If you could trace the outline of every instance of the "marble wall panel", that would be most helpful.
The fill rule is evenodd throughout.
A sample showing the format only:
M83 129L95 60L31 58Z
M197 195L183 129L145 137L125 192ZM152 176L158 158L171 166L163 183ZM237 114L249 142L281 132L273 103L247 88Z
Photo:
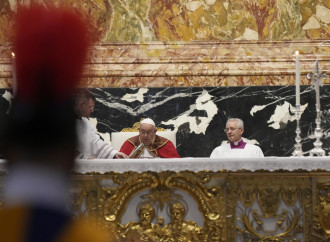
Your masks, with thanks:
M259 144L266 156L291 156L295 142L296 118L293 111L295 100L295 88L291 86L253 86L248 87L201 87L135 88L92 88L91 91L97 96L97 101L91 122L96 126L99 133L107 142L111 142L109 133L120 131L124 128L130 127L144 117L153 118L158 126L175 131L178 152L183 157L208 157L214 148L226 140L224 129L227 118L232 117L237 117L245 120L245 131L244 136L250 142ZM305 85L301 89L301 102L303 112L301 118L302 146L306 156L313 147L315 123L315 92L312 86ZM330 149L330 86L326 85L321 88L322 126L324 133L322 140L324 149L329 155ZM10 105L11 94L9 89L0 89L0 105L2 112L6 112Z
M153 42L141 44L116 43L95 45L90 50L83 77L82 86L97 88L114 87L163 87L224 86L255 86L278 85L295 85L295 51L300 50L301 72L302 77L313 69L314 61L318 60L324 72L330 75L330 40L309 41L254 41L220 42L169 43ZM0 46L0 88L10 88L8 78L12 77L11 45L4 44ZM302 84L309 85L310 81L305 78L301 78Z
M71 6L83 17L87 19L90 33L96 44L91 48L90 57L86 66L82 86L95 88L118 87L164 87L241 86L293 85L295 81L294 74L295 69L293 53L298 49L302 55L302 75L311 70L314 60L318 59L325 72L329 74L330 51L329 44L330 8L328 0L293 1L265 0L236 0L232 1L220 0L172 0L168 1L150 0L108 0L2 0L0 4L0 88L12 88L11 47L14 19L19 7L39 2L45 6ZM307 79L302 79L302 84L311 84Z

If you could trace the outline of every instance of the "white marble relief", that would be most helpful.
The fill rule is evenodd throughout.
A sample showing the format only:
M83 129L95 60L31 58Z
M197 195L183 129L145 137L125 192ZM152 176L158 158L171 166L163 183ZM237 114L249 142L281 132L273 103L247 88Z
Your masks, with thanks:
M178 99L179 100L182 98L191 96L187 93L178 93L173 95L172 95L165 98L165 99L158 102L149 101L137 107L138 108L131 107L122 103L116 102L110 98L105 98L107 99L101 98L97 98L97 102L98 102L107 107L113 108L133 116L140 116L152 109L160 107L166 103L174 99ZM161 91L160 93L156 94L155 97L163 95Z
M266 105L257 105L253 106L251 110L250 111L250 115L253 116L254 116L255 113L262 110L268 106L268 104Z
M327 24L329 24L330 22L330 9L325 7L321 5L317 5L316 8L316 16L323 22Z
M233 98L250 97L256 96L261 94L258 92L249 92L247 95L246 91L250 88L248 87L244 87L240 90L236 90L235 92L228 93L227 92L225 96L223 92L222 94L221 92L215 96L214 101L216 103L228 100L229 98L229 100ZM217 87L216 89L218 89Z
M258 40L259 36L258 37L258 32L249 28L245 28L245 32L244 30L243 36L241 36L235 39L236 40Z
M9 91L5 91L5 93L1 96L9 102L9 107L7 111L5 112L8 114L10 109L13 97L13 96Z
M205 4L210 5L214 5L216 2L216 0L205 0Z
M185 6L189 11L193 12L200 8L200 7L204 5L204 3L200 1L188 1L185 5Z
M286 124L295 120L296 120L296 116L294 112L295 107L288 102L285 101L283 105L277 105L275 109L274 113L267 122L267 123L271 124L268 126L271 127L275 129L279 129L281 128L281 124ZM301 113L302 115L308 105L308 103L305 103L307 104L301 106ZM290 111L291 109L291 113Z
M291 98L291 96L275 96L271 98L275 100L275 101L268 103L264 105L256 105L251 108L250 113L251 116L254 116L254 114L266 108L267 107L282 101L286 99ZM303 93L303 92L301 93L302 95ZM305 92L307 91L303 91ZM294 97L293 95L292 97Z
M134 94L125 94L121 99L124 101L131 102L138 101L142 103L144 102L144 94L148 92L149 89L147 88L141 88L136 90L138 90L138 92Z
M125 113L127 113L131 115L135 115L136 113L135 109L127 105L121 103L115 102L114 103L111 99L110 101L106 99L101 99L97 98L97 102L103 105L104 106L109 108L113 108L121 111Z
M206 130L208 127L214 116L217 114L218 110L217 106L215 104L212 100L213 95L212 97L206 90L203 90L201 94L198 97L193 105L190 105L190 109L183 113L179 116L178 117L168 121L164 122L162 122L162 124L169 125L173 125L174 127L174 131L177 132L179 127L180 126L188 122L189 124L190 133L195 132L193 133L200 134L205 134ZM207 115L207 117L201 117L189 116L196 110L202 110L206 111Z
M301 28L304 30L315 29L319 29L321 27L320 22L315 18L317 17L311 16L308 20L306 24Z
M152 101L143 105L140 106L138 110L136 110L136 116L138 116L150 110L151 109L161 107L167 103L168 102L174 99L180 100L180 99L185 97L189 97L191 96L187 93L178 93L167 97L163 100L155 102ZM160 96L162 92L161 92L157 94L156 93L155 97Z
M275 100L264 105L255 105L251 108L250 113L251 116L254 116L254 114L264 109L269 106L273 105L280 102L288 102L285 100L289 100L296 97L293 95L289 95L287 96L285 95L286 91L285 91L280 94L276 94L275 96L275 93L268 97L268 99L270 99ZM309 94L313 88L311 85L310 87L306 89L301 91L301 96L304 95ZM293 110L293 106L291 105L290 104L291 110ZM265 93L267 97L270 93ZM301 105L301 107L302 109L304 105ZM260 93L259 94L260 96Z

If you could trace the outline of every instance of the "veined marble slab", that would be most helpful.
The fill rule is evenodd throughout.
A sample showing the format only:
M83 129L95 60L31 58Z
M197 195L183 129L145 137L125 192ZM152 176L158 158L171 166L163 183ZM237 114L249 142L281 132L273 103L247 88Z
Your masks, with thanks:
M315 60L319 60L319 65L325 73L330 74L330 40L300 40L298 41L248 41L226 42L197 42L187 43L181 42L165 43L159 42L139 43L116 43L95 45L90 50L89 57L86 63L81 85L87 87L101 88L114 87L196 87L203 86L207 87L228 86L262 86L295 85L295 58L294 54L296 50L300 50L301 74L301 84L308 85L312 82L305 77L313 69ZM8 44L0 45L0 88L10 88L12 80L12 62L11 55L12 47ZM330 83L326 78L325 83Z
M248 141L260 146L266 156L291 156L295 142L296 119L293 108L295 104L295 86L262 86L260 87L203 87L179 88L175 87L169 88L100 88L90 89L95 95L97 100L93 116L90 120L100 134L107 142L111 143L110 136L111 132L118 132L125 128L131 127L142 118L149 117L155 120L157 126L176 131L176 139L177 149L181 157L209 157L213 149L228 139L223 131L227 119L234 117L241 118L245 123L245 131L243 135ZM301 103L302 107L301 126L302 147L306 156L313 147L315 123L315 92L312 86L301 86ZM321 100L322 120L321 125L324 135L322 139L324 149L328 154L330 150L330 85L321 86ZM10 106L11 93L6 89L0 89L0 105L2 112L7 112Z

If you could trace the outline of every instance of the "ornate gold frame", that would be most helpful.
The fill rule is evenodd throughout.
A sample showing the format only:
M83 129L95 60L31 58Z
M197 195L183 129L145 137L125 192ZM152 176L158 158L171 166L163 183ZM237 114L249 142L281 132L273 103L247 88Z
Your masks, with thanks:
M128 224L121 224L121 220L131 200L143 191L148 193L143 198L143 202L147 202L158 208L163 208L181 199L175 196L175 192L179 190L185 192L196 202L199 212L203 218L203 226L197 226L195 221L185 221L192 234L198 231L199 241L309 241L319 240L324 241L330 239L328 217L330 213L330 176L325 173L320 177L315 177L309 173L263 172L237 172L233 173L225 171L217 172L197 172L185 171L179 172L165 171L157 173L149 171L140 173L136 172L98 174L88 174L88 180L82 180L86 175L76 177L76 189L80 195L75 197L76 201L83 201L92 191L96 199L89 199L86 205L88 211L92 211L92 215L98 219L99 226L112 232L118 240L123 240L128 229ZM169 240L163 236L171 233L167 230L171 227L162 223L162 218L158 218L157 223L153 225L158 237L155 241L180 241L178 240ZM266 228L267 221L274 221L274 228L270 230ZM180 238L181 241L197 241L190 238ZM103 186L104 181L111 181L111 186ZM137 222L132 221L136 228ZM93 175L91 181L89 175Z

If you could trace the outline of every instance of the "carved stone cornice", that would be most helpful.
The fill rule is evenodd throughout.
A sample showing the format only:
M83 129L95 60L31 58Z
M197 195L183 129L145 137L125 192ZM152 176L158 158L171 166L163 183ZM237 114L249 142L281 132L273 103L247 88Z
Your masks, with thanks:
M301 56L301 74L305 75L312 69L314 61L317 59L325 72L329 75L330 65L330 40L295 40L293 41L259 41L207 42L200 41L192 42L171 42L165 43L161 42L133 43L107 43L96 45L90 48L89 57L86 63L83 78L83 86L96 87L111 87L180 86L210 86L265 85L294 84L295 66L294 52L299 49ZM0 88L10 87L5 80L12 78L11 69L11 47L10 43L0 44ZM310 80L302 77L302 84L310 84Z

